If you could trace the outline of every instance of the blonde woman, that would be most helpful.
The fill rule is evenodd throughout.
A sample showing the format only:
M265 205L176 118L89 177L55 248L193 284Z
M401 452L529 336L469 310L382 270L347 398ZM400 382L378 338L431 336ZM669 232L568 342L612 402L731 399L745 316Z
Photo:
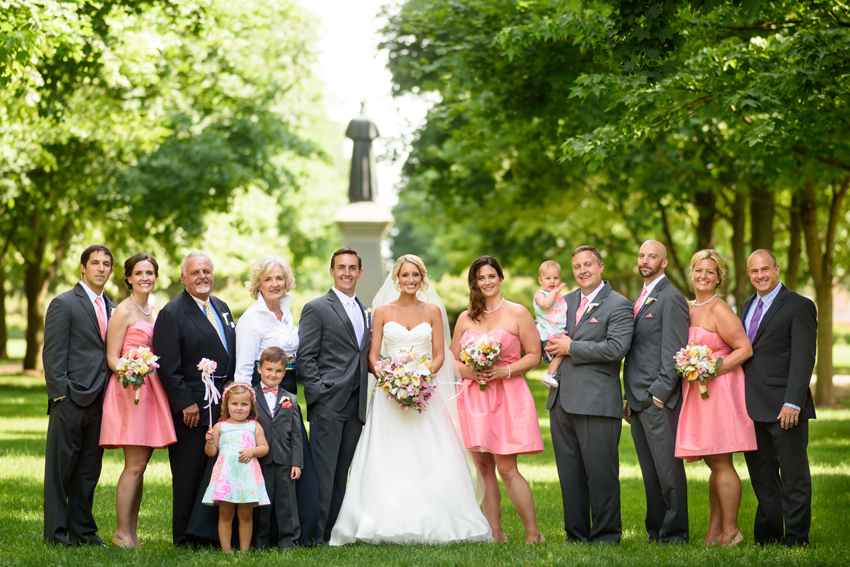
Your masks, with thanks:
M288 293L295 288L295 278L289 263L281 256L263 255L250 268L248 286L250 295L256 300L240 317L236 329L236 363L235 380L254 384L259 383L259 375L255 369L261 354L267 347L278 347L284 350L291 360L280 386L289 392L297 394L296 370L294 362L299 344L298 331L289 308L293 297ZM295 529L295 539L306 545L312 545L322 538L317 532L319 515L317 482L305 426L301 417L304 464L301 477L296 481L296 493L300 531ZM277 541L272 533L272 546Z
M746 410L744 375L741 364L752 356L752 346L740 321L720 294L727 277L725 263L717 252L709 249L696 252L691 261L691 276L696 298L689 303L689 331L688 342L710 347L716 355L723 358L717 377L707 383L708 398L702 399L697 382L690 383L683 377L682 390L683 402L677 430L675 456L692 462L704 459L711 471L709 479L710 518L705 542L710 545L738 545L744 540L737 524L741 495L741 482L734 466L732 456L735 452L752 451L757 448L754 425Z

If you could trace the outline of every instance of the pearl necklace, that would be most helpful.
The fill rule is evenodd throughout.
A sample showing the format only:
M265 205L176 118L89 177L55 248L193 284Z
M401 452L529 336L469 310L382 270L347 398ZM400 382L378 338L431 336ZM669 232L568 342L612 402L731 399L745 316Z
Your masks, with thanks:
M131 293L131 297L133 301L139 309L145 316L149 316L151 313L151 308L152 307L148 306L149 308L147 312L144 311L144 310L135 299L134 295L135 294Z
M700 306L705 305L710 302L715 298L717 297L717 293L715 293L710 299L702 303L697 303L696 299L695 299L693 304L695 307L699 307Z
M483 310L484 313L487 314L492 313L500 309L504 303L505 302L505 298L502 298L502 300L498 307L495 308L495 309L488 311L487 310Z

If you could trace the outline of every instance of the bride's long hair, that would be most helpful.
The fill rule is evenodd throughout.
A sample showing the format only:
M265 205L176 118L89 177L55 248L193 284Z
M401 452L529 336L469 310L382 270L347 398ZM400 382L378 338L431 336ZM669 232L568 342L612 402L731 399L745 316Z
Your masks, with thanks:
M497 260L489 256L484 255L475 260L470 267L468 274L468 284L470 292L468 314L471 319L476 322L484 315L485 299L483 294L477 285L478 273L483 266L488 265L495 269L501 281L504 280L504 275L501 267Z
M391 276L397 290L400 291L399 279L399 275L401 268L404 263L410 263L416 266L419 271L422 278L422 281L420 289L423 292L427 291L429 284L427 277L427 270L424 263L420 257L412 254L404 254L397 259L391 271Z

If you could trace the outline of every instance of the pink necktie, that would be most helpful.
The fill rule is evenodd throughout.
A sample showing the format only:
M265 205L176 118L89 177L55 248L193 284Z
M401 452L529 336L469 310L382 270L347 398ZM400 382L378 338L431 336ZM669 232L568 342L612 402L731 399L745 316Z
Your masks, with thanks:
M644 287L636 302L634 306L634 315L636 319L637 315L641 308L643 299L646 294L647 289L648 288Z
M578 311L577 309L575 323L577 326L581 318L584 313L586 305L588 301L588 297L583 297L580 305Z
M107 325L105 313L102 302L102 298L98 297L95 299L97 315L97 319L100 330L101 335L103 340L105 340L106 334L106 327Z

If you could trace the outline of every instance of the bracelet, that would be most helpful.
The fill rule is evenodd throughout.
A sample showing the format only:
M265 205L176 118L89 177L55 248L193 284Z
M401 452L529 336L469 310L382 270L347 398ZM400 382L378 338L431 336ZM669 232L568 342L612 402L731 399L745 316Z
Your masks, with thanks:
M507 366L508 372L508 376L507 374L506 378L510 378L511 376L511 369L509 365Z

